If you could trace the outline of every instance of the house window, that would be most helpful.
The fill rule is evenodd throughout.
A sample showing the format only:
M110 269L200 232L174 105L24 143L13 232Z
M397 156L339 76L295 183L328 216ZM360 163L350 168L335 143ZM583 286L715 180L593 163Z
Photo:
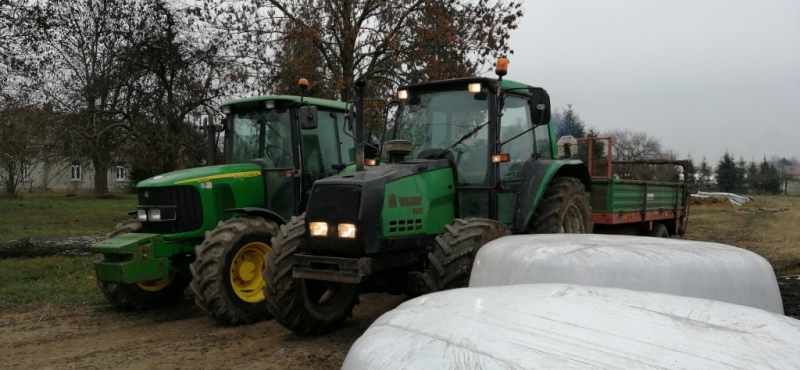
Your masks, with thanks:
M115 171L115 178L117 182L125 182L126 180L126 170L124 166L116 166Z
M71 181L74 182L78 182L82 181L82 169L81 165L72 165L71 168Z
M32 180L31 176L35 168L35 166L29 164L24 166L23 181L26 182L32 182Z

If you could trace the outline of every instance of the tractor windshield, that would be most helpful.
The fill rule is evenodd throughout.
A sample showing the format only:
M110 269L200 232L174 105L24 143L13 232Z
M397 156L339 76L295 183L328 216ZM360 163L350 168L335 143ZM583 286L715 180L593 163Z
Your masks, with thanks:
M248 111L235 114L232 119L231 130L226 133L226 140L229 140L228 163L243 163L258 159L264 159L272 162L275 168L293 166L291 135L291 122L289 108L283 109L261 110Z
M398 139L405 139L410 141L412 145L411 159L432 152L422 153L431 150L438 150L442 151L449 148L459 141L464 135L474 130L474 132L450 150L459 154L466 150L472 153L473 159L488 158L488 126L484 124L488 121L488 100L477 100L474 95L464 89L459 90L428 92L414 92L403 108L396 124L394 137Z

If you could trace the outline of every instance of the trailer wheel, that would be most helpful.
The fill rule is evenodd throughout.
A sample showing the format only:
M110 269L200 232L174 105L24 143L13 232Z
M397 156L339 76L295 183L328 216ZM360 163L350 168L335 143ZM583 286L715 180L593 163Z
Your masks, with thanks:
M660 223L654 223L653 225L653 229L649 232L649 236L653 237L668 238L670 237L667 227L664 224Z
M293 332L304 335L328 333L338 327L351 315L354 307L358 302L358 285L305 279L297 279L292 277L293 257L307 241L305 230L304 215L294 218L286 225L281 226L279 233L273 240L273 252L267 258L268 268L264 270L264 279L267 283L265 294L268 307L277 322Z
M187 277L172 271L166 279L147 281L131 284L101 281L97 280L97 286L105 298L123 310L136 311L169 305L183 300L185 290L189 282ZM121 235L139 231L142 227L141 222L135 219L129 219L117 225L114 230L106 236L107 239Z
M476 218L456 219L452 225L447 225L444 232L436 237L433 251L428 254L429 266L424 273L423 278L428 290L432 292L468 286L473 263L479 249L488 242L510 234L510 232L503 224L493 220Z
M555 233L592 233L591 212L584 185L576 178L570 177L557 177L552 180L545 191L533 216L529 228L529 232L538 234Z
M207 232L203 242L195 247L196 257L190 268L193 278L190 286L195 295L195 303L210 316L222 323L233 325L248 324L270 318L264 295L265 283L262 272L266 266L266 255L272 251L271 244L272 237L277 234L278 227L275 223L259 217L240 217L221 222L214 230Z

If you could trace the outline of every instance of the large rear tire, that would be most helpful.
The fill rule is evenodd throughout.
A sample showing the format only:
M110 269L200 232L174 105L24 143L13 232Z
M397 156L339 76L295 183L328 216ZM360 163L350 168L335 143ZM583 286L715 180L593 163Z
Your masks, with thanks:
M352 316L352 310L358 302L358 285L305 279L296 279L292 277L293 257L307 241L305 229L304 215L293 217L288 224L281 226L280 231L273 241L273 252L267 258L268 268L264 270L264 280L268 283L265 292L268 307L277 322L286 328L298 334L306 335L327 333L339 327L347 318Z
M477 218L470 218L466 219L456 219L452 225L446 225L444 233L436 237L433 251L428 254L429 266L423 275L424 281L430 292L464 287L468 285L473 263L479 249L488 242L510 234L509 230L501 223L493 220Z
M190 268L193 279L190 286L195 295L195 303L205 312L219 322L232 325L249 324L270 318L264 295L265 283L262 272L266 265L266 255L272 252L271 240L278 232L278 227L275 223L259 217L242 217L220 222L214 230L207 232L203 242L195 247L196 257Z
M172 272L167 278L130 284L113 282L97 281L97 286L105 298L123 310L136 311L166 306L183 300L185 290L189 282L188 277ZM139 231L142 227L141 222L135 219L129 219L117 225L114 230L106 236L107 239L121 235Z
M531 220L528 232L537 234L560 233L592 233L592 226L591 211L584 185L577 178L569 177L557 177L552 180L545 191Z

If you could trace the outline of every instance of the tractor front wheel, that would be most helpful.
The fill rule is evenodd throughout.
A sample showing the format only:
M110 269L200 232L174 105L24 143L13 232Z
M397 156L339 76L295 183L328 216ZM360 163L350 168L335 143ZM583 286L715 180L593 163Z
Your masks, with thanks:
M131 284L101 281L97 280L97 286L106 299L124 310L135 311L165 306L181 301L184 296L184 291L189 283L189 278L172 271L165 279L147 281ZM129 219L117 225L114 230L106 236L107 239L121 235L139 231L142 227L142 223L135 219Z
M454 223L445 227L445 232L436 237L433 251L428 254L429 266L423 275L426 286L432 292L468 286L473 263L479 249L488 242L510 234L509 230L501 223L493 220L476 218L468 218L466 219L456 219Z
M196 259L189 267L193 277L191 288L195 295L195 303L210 316L223 323L233 325L248 324L270 318L264 295L265 282L262 273L266 265L266 255L272 252L271 239L278 231L278 227L275 223L259 217L242 217L220 222L215 229L207 233L203 243L195 247Z
M281 227L278 235L273 241L273 253L267 257L268 268L264 270L264 279L267 283L265 294L269 309L276 321L286 328L301 335L324 334L337 328L351 315L354 307L358 302L358 285L352 284L293 278L292 274L293 264L293 257L306 241L304 216L294 217L288 224Z
M592 227L591 212L584 185L577 178L569 177L557 177L552 180L545 191L535 211L529 227L529 232L538 234L557 233L571 233L575 234L586 233L592 233Z
M182 301L184 297L184 292L189 282L188 278L172 271L167 278L159 280L146 281L132 284L97 281L98 287L105 298L116 305L123 310L132 311L136 311L166 306L172 304Z

